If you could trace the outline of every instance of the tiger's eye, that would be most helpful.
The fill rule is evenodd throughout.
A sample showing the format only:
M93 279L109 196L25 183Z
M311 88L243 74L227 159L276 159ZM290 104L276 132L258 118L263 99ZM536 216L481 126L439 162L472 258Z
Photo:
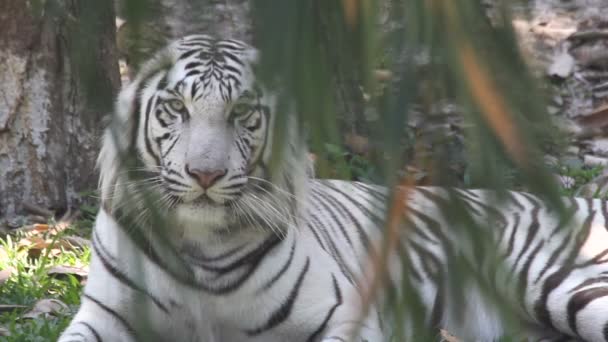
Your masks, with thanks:
M169 103L170 108L178 112L182 112L185 108L185 106L183 102L179 100L170 100Z
M240 116L246 114L250 111L251 107L249 104L245 103L238 103L233 106L232 111L235 115Z

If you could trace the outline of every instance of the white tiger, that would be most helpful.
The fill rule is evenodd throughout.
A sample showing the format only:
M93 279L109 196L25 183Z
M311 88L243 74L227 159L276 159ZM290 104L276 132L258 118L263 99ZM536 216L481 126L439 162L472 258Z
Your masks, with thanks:
M378 251L387 196L384 189L360 183L311 179L306 148L299 128L287 116L288 144L272 147L275 118L273 99L255 83L252 68L258 56L255 50L241 42L195 35L178 40L159 52L120 93L113 122L106 132L100 157L102 208L97 217L92 240L93 251L89 279L83 294L81 307L59 341L291 341L384 341L392 338L395 326L412 327L412 323L387 317L378 303L362 318L370 250ZM477 283L463 284L467 299L452 298L447 279L452 257L462 255L483 282L502 296L520 315L525 337L608 341L608 243L606 202L597 200L567 199L572 211L563 222L538 199L526 193L508 193L500 206L492 204L493 192L418 188L408 191L404 234L388 261L390 282L395 285L407 280L419 296L423 310L415 317L429 324L429 336L437 336L440 326L465 340L493 341L506 332L493 302L486 299ZM450 201L460 201L491 237L497 261L505 261L505 273L496 268L494 260L479 260L472 243L456 230L451 218L440 208ZM278 168L269 167L274 152L283 154Z

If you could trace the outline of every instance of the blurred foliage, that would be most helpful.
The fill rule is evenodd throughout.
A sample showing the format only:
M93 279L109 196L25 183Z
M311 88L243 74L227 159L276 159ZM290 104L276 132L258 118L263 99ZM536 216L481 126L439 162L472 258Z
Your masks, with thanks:
M423 115L432 111L433 106L446 101L457 104L462 111L466 153L466 185L494 189L499 193L516 184L539 195L556 208L561 209L560 193L543 161L542 148L556 139L537 80L531 75L520 53L505 2L493 24L487 16L480 0L394 0L383 2L356 0L330 1L281 1L258 0L254 2L255 43L262 51L261 73L266 82L279 82L284 102L295 103L295 114L309 135L312 151L325 151L334 157L345 156L337 147L341 141L331 89L335 86L330 70L333 63L347 66L354 73L360 75L362 90L374 89L373 67L389 68L394 76L384 92L370 101L369 106L378 118L369 122L372 142L378 153L369 161L378 171L380 184L410 184L408 172L403 172L405 165L422 165L432 173L432 183L448 186L461 184L453 174L453 144L435 144L433 153L419 153L421 143L407 127L414 105L421 105ZM461 200L455 194L450 200L440 204L447 218L470 244L476 260L486 260L495 269L501 266L487 229L482 229L470 216ZM510 304L498 296L494 287L481 277L465 254L448 255L452 263L447 286L454 298L463 298L464 284L474 279L510 322L514 323ZM389 310L397 317L410 316L416 320L424 311L406 279L402 291L390 292ZM398 195L389 206L384 250L389 250L398 233L391 216L400 216L402 212L392 210L399 201ZM379 38L377 6L384 6L396 28ZM320 158L317 167L321 176L333 176L349 168ZM429 338L429 330L418 320L412 328L415 337ZM416 67L423 58L428 65L422 80ZM403 340L403 332L398 329L394 340ZM383 268L385 259L375 264ZM395 293L403 293L402 298L394 298ZM284 139L278 133L276 139Z
M373 181L394 188L395 184L412 185L411 176L405 169L405 165L420 165L433 176L429 182L446 186L462 184L453 172L462 172L466 185L495 189L499 193L516 183L532 191L560 209L559 191L543 162L542 147L554 140L552 127L544 103L544 97L519 52L505 2L495 23L490 22L480 0L387 0L383 1L357 0L328 1L324 0L256 0L251 2L254 21L254 44L263 52L259 71L262 81L280 93L275 132L275 162L280 162L279 142L285 139L287 115L294 115L308 135L312 151L316 153L318 175ZM363 112L374 114L367 120L373 153L364 158L345 150L338 121L334 89L337 85L334 73L337 64L342 72L352 72L350 79L358 80L362 93L373 94ZM420 106L423 116L432 111L433 106L446 101L457 104L463 113L464 142L441 144L441 136L434 141L432 153L423 153L424 145L408 127L414 106ZM445 214L470 244L477 260L489 260L488 265L500 267L495 250L489 249L489 238L471 218L461 201L455 195L453 199L441 204ZM497 304L498 308L508 312L509 306L495 295L491 284L485 284L463 255L452 255L450 259L450 282L446 285L454 298L464 298L461 292L468 280L475 279ZM132 47L144 43L143 25L159 14L158 0L124 0L121 11L130 25ZM401 286L401 291L389 288L390 310L398 319L411 315L416 320L424 310L407 279ZM388 206L386 254L398 236L392 218L402 215L396 195ZM373 91L378 85L372 73L376 67L390 70L392 77L378 95ZM454 150L460 150L459 143L464 147L465 166L456 171L453 167ZM422 341L434 334L418 319L412 328ZM378 26L380 12L387 13L391 28L386 30ZM83 42L78 45L82 60L86 63L86 50L92 48ZM405 332L399 326L393 340L402 341ZM87 34L95 34L95 25L82 30ZM427 63L423 73L419 71L420 59ZM148 56L136 56L134 64ZM177 265L174 270L178 275L182 269ZM94 5L86 13L94 13Z

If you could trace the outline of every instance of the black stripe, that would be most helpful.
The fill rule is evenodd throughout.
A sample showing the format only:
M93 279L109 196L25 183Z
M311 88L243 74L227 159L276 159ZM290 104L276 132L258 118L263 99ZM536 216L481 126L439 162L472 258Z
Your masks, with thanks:
M519 262L523 256L528 250L539 230L540 225L538 219L538 214L540 210L540 207L535 205L534 209L531 212L531 218L532 222L526 231L527 233L525 242L523 247L520 251L514 263L513 262L512 272L515 273Z
M446 254L450 255L454 255L449 238L443 233L441 223L433 219L429 216L417 210L412 208L408 208L409 212L414 216L421 220L424 225L430 230L431 234L437 238L441 243ZM413 227L416 231L424 229L418 225L417 225Z
M511 256L512 253L514 249L515 239L516 234L520 225L520 215L516 213L514 215L514 220L515 218L509 239L508 245L503 257L505 259Z
M605 200L600 200L601 204L601 208L602 214L604 218L604 227L608 229L608 216L607 201Z
M106 270L111 274L120 282L126 286L137 292L139 292L145 295L162 311L168 315L168 310L162 303L162 302L148 291L137 284L133 280L129 278L127 274L123 272L119 269L109 260L110 258L107 251L100 242L96 229L93 233L92 246Z
M199 75L203 72L197 69L194 69L189 71L185 74L184 78L185 78L195 75Z
M227 58L243 67L244 65L244 63L237 57L233 54L229 52L225 51L223 51L223 56Z
M199 62L190 62L183 68L186 70L193 68L199 67L203 65L203 63Z
M331 194L323 191L325 198L333 204L337 208L341 209L342 214L349 217L347 218L354 224L359 236L359 238L366 251L370 248L370 240L365 230L361 224L347 208L337 199ZM313 186L313 192L315 189Z
M160 149L161 141L169 139L171 136L171 134L167 132L161 136L156 138L156 140L159 146L159 150Z
M277 310L273 312L267 322L261 327L246 331L247 335L251 336L255 336L275 327L285 321L289 316L293 308L293 306L298 296L299 292L310 266L310 257L307 257L305 264L296 281L291 291L286 299Z
M382 203L387 201L388 197L386 193L382 192L368 184L363 183L359 182L352 182L352 185L358 188L367 193L373 197L377 200Z
M326 316L322 322L319 326L307 340L307 342L315 342L320 335L324 332L328 323L332 317L336 309L343 303L342 294L336 278L334 274L332 274L332 278L334 289L334 296L336 299L336 303L331 307Z
M170 153L179 139L179 138L177 135L171 144L167 149L163 155L161 156L164 158Z
M223 64L223 69L234 74L236 76L241 76L241 70L234 67L230 65L226 64L224 66ZM227 74L226 76L228 76Z
M148 100L145 111L144 116L144 137L146 150L148 154L152 156L155 161L155 166L160 166L161 162L160 158L153 152L151 143L149 135L149 119L152 103L155 99L155 96L151 96Z
M229 258L235 255L236 253L241 252L248 243L244 243L226 251L215 256L208 256L203 253L198 246L194 247L189 245L184 245L180 251L196 258L197 260L207 262L212 262L221 261L225 259Z
M133 327L129 324L127 320L114 310L107 306L97 299L86 293L83 293L83 297L89 300L97 305L101 309L111 316L115 318L118 322L122 324L124 329L128 332L130 336L134 338L135 341L139 341Z
M314 238L315 238L322 249L329 253L321 240L321 239L316 231L316 227L315 227L309 222L308 221L307 226L311 231L313 234Z
M572 293L577 291L585 287L596 284L600 283L601 284L608 284L608 276L598 276L600 277L589 278L585 280L578 285L574 288L569 291L569 293Z
M384 218L379 216L368 208L364 206L358 201L353 198L343 191L336 187L329 181L319 180L319 183L332 190L340 194L350 202L362 212L366 213L366 216L370 218L378 229L382 229L384 222Z
M235 141L235 145L237 146L237 150L238 148L240 154L243 159L247 159L247 157L243 149L240 144L241 143L240 138L236 140Z
M158 109L155 114L155 116L157 120L162 128L166 128L171 124L167 122L161 117L163 113L165 113L163 110L159 109ZM172 114L167 113L170 117Z
M197 260L192 262L193 264L202 268L205 270L214 272L220 274L226 274L252 263L265 256L267 252L281 241L275 234L272 234L252 250L248 252L244 255L226 265L222 266L213 265L205 260Z
M162 176L162 179L166 181L167 183L178 186L182 186L188 188L190 187L186 184L180 182L180 181L172 179L167 176Z
M414 241L409 241L410 246L418 257L421 265L422 265L422 270L426 274L428 278L432 279L436 283L438 283L440 279L440 265L441 263L437 257L433 253ZM430 265L431 262L434 265Z
M185 59L199 52L199 50L194 49L192 50L187 51L178 57L178 61L184 59Z
M501 225L501 230L505 229L508 221L504 215L498 210L494 207L486 204L476 199L480 196L471 191L459 189L458 192L465 200L471 202L480 207L492 218L499 220Z
M190 94L191 92L191 99L195 99L193 98L195 97L197 90L198 92L199 82L196 80L192 82L191 87Z
M525 298L527 293L526 291L528 287L528 283L530 268L536 257L536 256L541 250L544 245L544 241L540 241L535 248L529 255L521 270L519 278L519 287L521 302L524 310L527 311L527 305L523 304L525 302Z
M534 311L539 321L549 328L554 328L550 312L548 308L548 298L551 292L560 286L571 273L573 269L574 262L579 253L581 248L584 244L590 234L591 224L596 213L596 211L592 211L588 216L574 239L574 244L570 250L569 248L569 253L561 268L550 275L543 284L540 297L534 305Z
M294 239L294 241L292 245L288 259L281 269L280 269L278 273L273 276L269 281L264 284L260 290L260 291L265 290L263 291L267 290L273 286L282 276L287 270L289 267L293 259L295 252L296 243Z
M163 76L160 80L157 85L157 90L162 90L167 87L167 76L168 72L164 72Z
M569 243L571 238L572 232L571 230L565 228L566 225L570 223L573 216L574 216L577 210L570 208L564 217L560 221L556 226L554 230L550 235L549 239L552 239L558 232L563 232L564 237L561 244L554 250L544 267L537 277L535 282L538 282L550 268L554 265L558 258L561 253L567 251L566 247Z
M228 39L225 40L217 41L215 45L216 49L221 49L221 53L225 54L226 50L238 52L246 49L246 46L242 43L236 40Z
M407 249L407 251L403 248L401 244L398 244L397 247L398 251L402 264L402 269L404 270L403 274L407 274L409 278L413 278L420 283L424 282L421 275L416 268L410 255L413 254L411 249Z
M576 323L576 317L577 313L585 308L588 304L597 299L602 298L608 296L608 287L597 287L577 292L577 293L570 297L567 306L567 315L569 327L573 330L574 333L578 335L578 327Z
M505 194L507 194L511 202L520 210L525 210L526 208L517 200L516 193L514 193L510 191L509 191Z
M318 226L319 230L324 237L324 240L327 244L329 249L328 253L336 262L341 272L344 276L350 283L354 285L355 283L351 272L339 251L339 250L327 232L324 225L313 213L309 213L310 218L314 226L315 223Z
M164 271L168 273L175 279L181 283L196 288L201 288L200 284L195 282L191 274L191 270L179 259L166 260L165 256L161 257L157 250L156 246L149 240L155 238L150 234L146 234L142 233L143 227L135 221L133 215L119 208L111 215L119 224L122 230L128 237L135 246L155 264ZM175 256L175 252L170 245L165 244L161 246L167 248ZM154 228L150 231L154 234ZM124 228L129 226L129 230Z
M94 335L95 339L96 342L102 342L102 339L100 335L95 328L88 323L83 321L80 321L75 324L81 324L83 325Z
M281 237L274 234L271 234L269 238L262 243L261 246L246 255L228 266L220 267L215 267L204 265L196 265L202 268L219 273L215 278L223 285L219 286L212 286L208 284L199 284L200 287L207 291L217 295L224 295L233 292L245 283L254 272L255 272L266 255L283 240ZM230 283L222 282L221 276L245 266L247 266L242 275Z
M311 193L312 197L316 199L316 201L311 201L311 204L316 207L317 211L321 211L317 205L323 206L325 212L329 214L330 217L338 227L345 239L349 246L356 252L353 245L352 241L345 228L342 222L336 215L334 211L335 207L332 207L330 203L329 206L325 199L316 192L314 188L313 188Z

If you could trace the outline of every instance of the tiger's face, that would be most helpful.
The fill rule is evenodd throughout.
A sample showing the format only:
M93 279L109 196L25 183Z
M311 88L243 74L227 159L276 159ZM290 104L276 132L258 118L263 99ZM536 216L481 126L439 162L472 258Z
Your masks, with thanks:
M140 117L137 138L137 148L147 169L156 175L156 187L167 203L190 216L202 217L208 221L224 221L238 215L239 202L246 196L263 197L266 174L264 151L269 143L269 131L271 104L254 81L252 66L256 58L256 51L240 42L228 40L214 40L205 36L189 36L172 44L169 48L174 55L174 61L168 69L161 70L151 77L141 89Z

